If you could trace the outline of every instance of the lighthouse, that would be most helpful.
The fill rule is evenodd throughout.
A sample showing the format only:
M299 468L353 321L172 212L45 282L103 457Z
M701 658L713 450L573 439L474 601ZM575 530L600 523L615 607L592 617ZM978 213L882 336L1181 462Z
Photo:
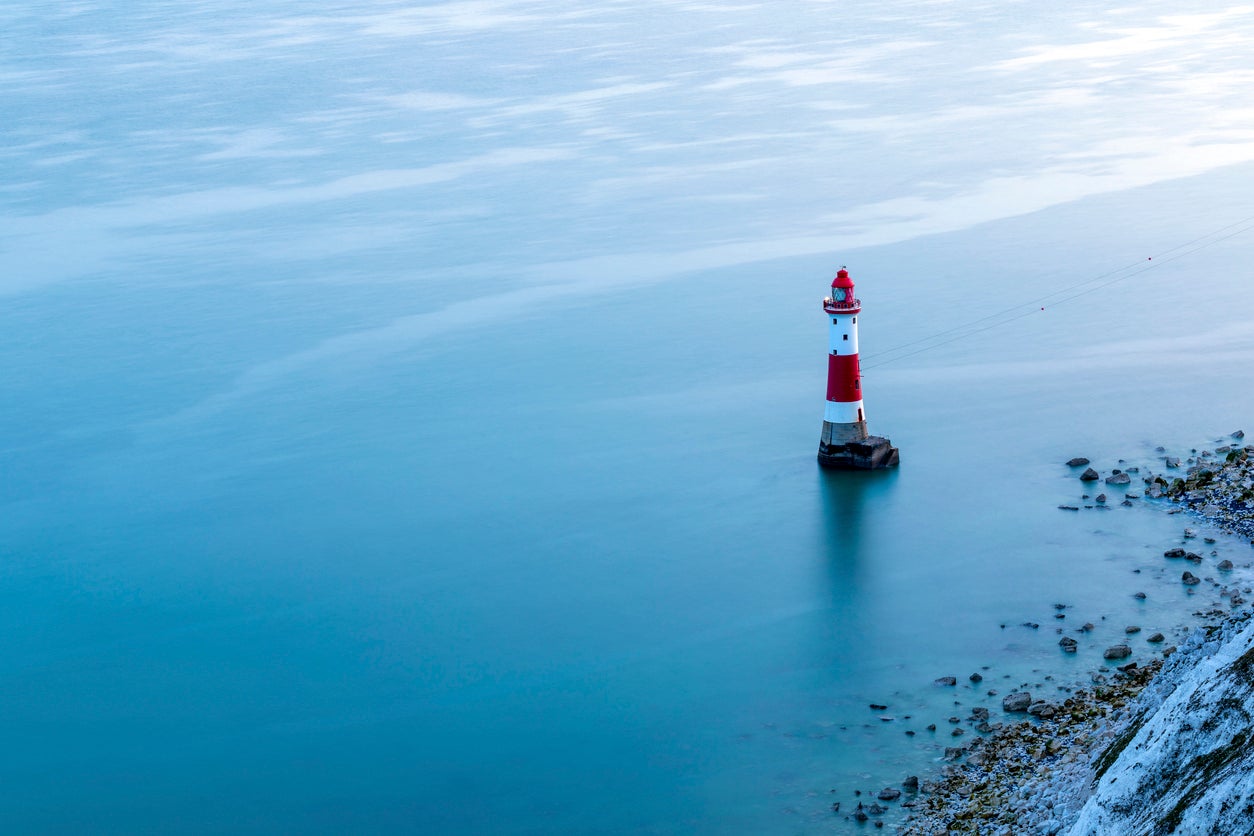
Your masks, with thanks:
M841 267L831 285L831 295L823 299L823 308L830 322L829 333L827 396L818 457L821 466L846 469L876 469L896 466L899 462L899 452L887 438L869 435L867 427L859 359L858 321L862 303L855 297L854 284L847 269Z

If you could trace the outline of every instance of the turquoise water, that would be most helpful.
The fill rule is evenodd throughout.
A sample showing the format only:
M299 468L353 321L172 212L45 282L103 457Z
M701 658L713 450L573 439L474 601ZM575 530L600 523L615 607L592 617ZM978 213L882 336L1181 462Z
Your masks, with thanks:
M18 45L5 64L9 114L0 343L1 738L0 815L8 831L845 832L829 804L936 767L949 717L1018 682L1081 682L1129 622L1168 631L1199 606L1160 558L1185 523L1151 506L1063 513L1081 491L1061 461L1085 454L1103 469L1213 442L1253 415L1249 234L1165 261L1167 250L1254 215L1245 92L1250 23L1235 13L1166 17L1167 5L1081 15L907 4L772 15L749 6L621 6L578 12L544 3L273 9L216 2L116 14L89 4L4 14ZM818 301L840 263L858 280L869 422L903 450L899 471L852 475L817 470L827 336ZM1162 266L1005 324L877 366L889 350L1152 257ZM1099 625L1076 659L1058 653L1056 626ZM1215 548L1242 565L1250 546L1221 537ZM889 703L893 723L876 720L867 703ZM930 683L958 675L957 692Z

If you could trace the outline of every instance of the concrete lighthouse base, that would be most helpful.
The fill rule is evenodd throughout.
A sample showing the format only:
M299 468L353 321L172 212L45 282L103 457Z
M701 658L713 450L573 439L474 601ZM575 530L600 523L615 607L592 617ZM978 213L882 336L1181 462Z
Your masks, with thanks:
M893 467L899 464L899 450L893 447L889 439L876 436L868 436L861 440L837 444L821 443L818 452L818 461L821 466L837 469L867 470Z

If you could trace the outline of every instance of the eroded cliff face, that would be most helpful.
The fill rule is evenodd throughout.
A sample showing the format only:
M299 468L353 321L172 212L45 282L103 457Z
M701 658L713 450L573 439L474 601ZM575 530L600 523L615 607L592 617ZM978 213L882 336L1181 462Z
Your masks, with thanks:
M1245 623L1205 641L1196 663L1166 672L1141 696L1139 713L1097 761L1098 785L1069 831L1070 836L1144 835L1173 833L1230 836L1254 833L1254 623Z

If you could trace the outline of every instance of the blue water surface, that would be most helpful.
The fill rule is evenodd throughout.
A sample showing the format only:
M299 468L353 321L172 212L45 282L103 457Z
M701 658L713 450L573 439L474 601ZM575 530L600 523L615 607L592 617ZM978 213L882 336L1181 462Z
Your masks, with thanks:
M1161 556L1189 523L1144 500L1072 514L1056 506L1085 503L1066 459L1085 454L1100 468L1158 466L1156 448L1213 447L1254 415L1250 280L1254 115L1246 104L1254 22L1221 4L1185 15L1166 3L1061 11L1030 4L811 4L782 11L743 3L607 3L586 10L549 2L246 4L207 0L185 4L39 4L0 12L6 31L0 292L0 741L0 818L7 832L807 833L852 830L830 804L938 768L952 717L1026 682L1039 693L1084 682L1129 623L1175 635L1218 590L1187 591ZM869 422L903 450L898 471L847 475L816 468L827 338L818 300L842 263L858 281ZM1250 545L1206 528L1217 553L1248 569ZM1059 653L1057 630L1095 622L1075 658Z

